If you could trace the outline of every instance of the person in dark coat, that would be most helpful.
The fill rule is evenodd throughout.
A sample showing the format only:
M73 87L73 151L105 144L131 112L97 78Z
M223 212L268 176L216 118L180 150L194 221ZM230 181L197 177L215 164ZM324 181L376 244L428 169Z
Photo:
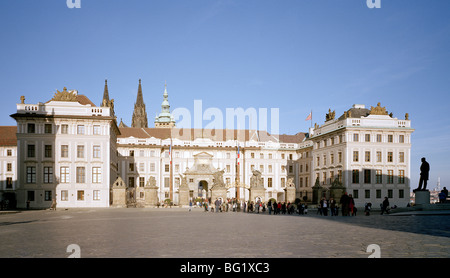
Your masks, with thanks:
M346 191L341 197L340 199L340 203L342 207L342 216L348 216L349 214L349 205L350 199Z
M413 191L422 190L426 190L427 184L427 182L429 178L430 165L429 164L424 157L421 159L422 163L420 167L420 176L419 185L417 189ZM423 189L422 187L423 184Z
M386 196L382 204L381 211L381 216L385 211L387 215L389 212L388 213L389 202L387 197Z

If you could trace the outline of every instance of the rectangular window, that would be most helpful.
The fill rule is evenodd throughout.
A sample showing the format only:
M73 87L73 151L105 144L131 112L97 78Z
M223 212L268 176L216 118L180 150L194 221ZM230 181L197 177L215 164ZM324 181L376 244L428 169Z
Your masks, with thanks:
M268 187L271 188L272 186L272 178L268 178Z
M230 165L226 165L226 173L230 173L231 171L231 166Z
M66 190L61 190L61 201L68 201L68 191Z
M359 160L359 151L353 151L353 162L358 162Z
M392 189L388 189L388 198L393 198L393 190Z
M382 152L381 151L377 151L376 153L377 157L377 162L382 162Z
M381 184L382 182L382 170L378 170L380 169L376 170L376 182L377 184Z
M365 190L365 198L368 199L370 198L370 190Z
M135 166L135 164L133 163L129 163L129 170L130 172L134 172Z
M389 143L393 143L393 135L388 135L388 141Z
M44 157L47 158L51 158L52 156L52 145L45 145L44 152Z
M78 190L77 193L77 200L80 201L84 201L84 190Z
M7 151L7 156L12 156L12 151L13 150L9 149Z
M93 167L92 170L92 183L101 183L102 181L102 174L101 167Z
M365 142L370 142L370 134L365 134Z
M394 183L393 180L393 170L388 170L387 182L388 184L392 184Z
M68 134L68 125L66 124L62 124L61 127L61 134Z
M27 191L27 201L31 201L29 202L35 201L35 192L33 191Z
M293 173L293 166L291 165L289 165L289 173Z
M285 178L281 178L281 187L285 187Z
M85 183L85 167L77 167L76 170L76 183Z
M342 182L342 170L338 170L338 181L341 182Z
M99 125L94 125L93 128L93 134L96 135L100 135L100 132L101 130Z
M164 180L164 186L165 188L169 188L170 186L170 178L169 177L165 177Z
M403 189L399 189L399 198L404 198L404 190Z
M355 184L359 183L359 170L355 169L356 170L352 170L352 183L356 183Z
M139 177L139 185L140 187L144 187L145 185L145 178L143 177Z
M45 124L44 129L45 134L52 134L52 124Z
M365 162L370 162L370 158L371 154L370 156L370 151L365 151Z
M405 170L399 170L398 183L400 184L404 184L405 182Z
M69 154L68 148L69 150L68 145L61 145L61 158L68 158L68 152Z
M165 172L170 172L170 165L169 164L165 164Z
M272 165L268 165L268 172L270 173L274 172L273 171Z
M377 134L376 136L377 142L382 142L382 135L381 134Z
M371 170L369 169L365 169L364 172L364 183L369 184L371 183Z
M61 167L60 168L60 182L63 183L69 183L69 167L65 166Z
M95 201L99 201L100 199L100 190L94 190L93 193L93 200Z
M134 157L134 150L130 150L129 152L129 156L132 157Z
M150 172L155 172L155 163L151 163L150 166Z
M145 170L145 164L143 163L139 163L139 172L143 173ZM175 165L178 166L180 165Z
M85 146L83 145L78 145L77 148L77 158L84 158L84 154Z
M44 167L44 181L42 182L47 183L53 183L53 167L51 166L47 166L49 167Z
M7 189L11 189L13 184L12 177L7 177L6 180L6 187Z
M36 167L34 166L29 166L25 169L27 169L27 180L26 178L27 183L36 183Z
M342 152L338 152L338 163L342 163Z
M359 142L359 134L353 134L353 141L355 142Z
M93 158L100 158L100 147L99 145L95 145L94 147L93 145Z
M405 142L405 138L404 135L399 135L399 143L404 143Z
M84 135L85 133L85 126L83 125L78 125L77 128L77 134L80 135Z
M45 201L52 201L52 191L45 191Z
M399 152L399 161L400 163L404 163L405 161L405 157L404 152Z
M27 128L27 133L35 133L35 124L33 123L28 123Z
M393 152L388 152L387 158L387 162L393 162Z
M381 189L377 189L376 192L376 198L379 199L381 198L381 192L382 194Z
M12 170L12 163L7 163L7 172L11 172Z
M358 199L359 197L359 190L355 189L354 191L353 189L353 196L351 196L355 199Z
M35 146L34 144L30 144L28 145L27 146L27 156L30 158L35 157Z
M334 153L330 154L330 163L333 164L334 164L334 154L332 154Z

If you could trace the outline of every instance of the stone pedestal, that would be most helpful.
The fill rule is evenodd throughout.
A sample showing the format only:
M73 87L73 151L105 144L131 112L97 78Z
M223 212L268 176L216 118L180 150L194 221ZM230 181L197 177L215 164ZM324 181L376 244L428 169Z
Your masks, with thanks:
M427 190L423 190L421 191L415 191L415 205L429 205L430 203L430 192Z
M126 187L124 182L119 176L118 178L114 183L112 187L112 202L111 206L116 207L126 207L127 205L127 196Z
M189 187L187 186L183 187L180 187L179 190L179 196L178 205L180 206L184 206L189 205L190 197L189 195L190 191Z
M291 202L291 203L295 202L296 195L296 191L295 187L287 187L283 190L285 190L285 202Z
M158 195L157 193L158 187L154 186L145 186L144 188L145 200L144 205L148 207L149 206L156 206L158 201Z
M265 199L265 188L263 187L253 187L255 188L250 188L249 197L249 201L251 201L256 202L256 198L258 197L262 199L260 200L263 202L267 201Z
M214 203L216 199L222 198L222 201L226 201L227 199L227 189L222 187L218 187L220 188L212 188L211 191L211 202Z

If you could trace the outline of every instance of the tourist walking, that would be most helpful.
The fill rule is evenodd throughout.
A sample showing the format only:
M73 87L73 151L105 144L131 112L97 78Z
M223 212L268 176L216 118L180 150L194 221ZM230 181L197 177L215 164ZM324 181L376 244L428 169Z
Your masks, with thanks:
M336 200L335 202L334 198L331 197L329 201L330 211L331 216L336 216Z
M387 215L389 213L388 210L389 204L388 197L385 197L385 198L382 204L381 205L381 214L382 216L385 211Z
M323 197L320 203L323 215L326 216L328 215L328 202L325 197Z
M348 216L349 208L349 197L346 191L341 197L340 200L341 205L342 209L342 216Z
M268 208L269 215L271 215L272 209L272 204L270 199L267 204L267 208Z
M349 201L348 199L349 207L349 212L351 216L355 216L356 215L356 211L354 199L353 200L352 194L347 195L349 196Z

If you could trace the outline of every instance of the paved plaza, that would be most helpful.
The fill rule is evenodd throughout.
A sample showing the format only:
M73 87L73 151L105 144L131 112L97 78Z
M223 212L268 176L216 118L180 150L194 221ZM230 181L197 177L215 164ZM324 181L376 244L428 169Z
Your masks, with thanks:
M96 208L91 209L59 209L55 211L43 210L0 213L0 258L63 258L73 255L73 251L67 252L68 245L77 244L81 257L108 258L116 257L125 258L366 258L372 254L366 250L370 244L378 244L381 258L414 258L433 257L446 258L450 257L450 215L381 215L375 211L369 216L341 217L321 216L312 211L307 215L275 215L235 212L212 213L196 207L190 213L187 208Z

